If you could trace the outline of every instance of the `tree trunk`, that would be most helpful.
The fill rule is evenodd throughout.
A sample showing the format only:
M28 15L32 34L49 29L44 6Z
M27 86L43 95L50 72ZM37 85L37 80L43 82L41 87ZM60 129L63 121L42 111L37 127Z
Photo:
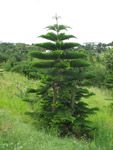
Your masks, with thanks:
M57 97L57 86L55 82L53 85L53 98L52 111L55 112L55 105Z

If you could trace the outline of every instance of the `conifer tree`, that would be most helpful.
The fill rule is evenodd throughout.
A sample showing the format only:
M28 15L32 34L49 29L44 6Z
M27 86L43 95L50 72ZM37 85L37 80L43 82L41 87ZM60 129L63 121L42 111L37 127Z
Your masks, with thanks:
M36 90L31 89L29 92L37 92L41 96L40 105L40 110L36 110L38 111L33 113L36 115L34 116L43 121L43 125L48 128L56 128L60 136L71 135L78 137L84 136L88 136L91 130L90 121L87 120L88 115L94 113L95 108L89 108L87 103L86 103L81 99L93 95L85 88L87 79L90 78L90 74L86 71L89 64L87 61L86 56L84 52L76 49L80 44L73 42L66 42L71 38L75 38L75 36L64 33L69 27L65 25L58 24L58 16L55 16L56 24L47 27L49 33L39 36L45 39L49 40L49 42L35 44L38 46L45 49L43 52L35 51L31 52L31 56L37 58L38 61L34 62L33 66L41 70L44 70L41 81L42 81L42 86Z

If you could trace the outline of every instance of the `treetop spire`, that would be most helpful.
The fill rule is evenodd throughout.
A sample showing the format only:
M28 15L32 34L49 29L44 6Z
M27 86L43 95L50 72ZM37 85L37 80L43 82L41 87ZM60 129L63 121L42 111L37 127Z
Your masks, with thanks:
M53 16L53 20L54 18L56 20L56 24L58 24L58 20L62 17L60 16L58 16L56 12L55 16Z

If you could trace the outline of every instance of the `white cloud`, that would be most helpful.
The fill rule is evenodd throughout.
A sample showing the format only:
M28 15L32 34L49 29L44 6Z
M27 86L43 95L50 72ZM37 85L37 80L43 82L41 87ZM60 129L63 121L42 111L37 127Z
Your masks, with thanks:
M113 1L111 0L0 0L0 41L13 42L24 42L29 43L38 42L37 36L46 31L43 28L48 25L55 22L52 18L52 16L56 13L57 13L63 18L59 21L72 27L72 30L69 30L78 37L77 41L81 42L96 41L105 42L109 42L113 40L113 24L112 17L113 11L112 7L113 5Z

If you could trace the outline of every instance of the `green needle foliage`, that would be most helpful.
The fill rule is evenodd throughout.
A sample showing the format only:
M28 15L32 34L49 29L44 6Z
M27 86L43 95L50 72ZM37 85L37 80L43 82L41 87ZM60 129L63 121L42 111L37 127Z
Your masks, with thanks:
M36 92L41 98L39 105L40 105L40 109L34 112L34 117L43 122L43 126L47 128L52 128L57 129L58 135L62 137L65 136L74 136L79 138L82 137L90 136L90 131L92 131L92 128L88 119L89 114L95 113L96 108L89 108L87 103L84 102L82 98L89 97L94 93L90 93L86 87L87 80L91 77L89 73L87 73L87 68L89 64L86 60L86 56L84 52L76 49L80 44L71 42L64 41L75 37L75 36L62 33L70 27L64 25L60 25L57 23L54 25L49 26L46 28L50 31L47 34L39 36L41 37L50 41L50 42L35 44L38 46L46 50L42 52L36 51L31 52L32 57L38 58L38 61L33 62L33 66L41 70L45 70L42 77L42 84L38 90L29 90L29 92Z

